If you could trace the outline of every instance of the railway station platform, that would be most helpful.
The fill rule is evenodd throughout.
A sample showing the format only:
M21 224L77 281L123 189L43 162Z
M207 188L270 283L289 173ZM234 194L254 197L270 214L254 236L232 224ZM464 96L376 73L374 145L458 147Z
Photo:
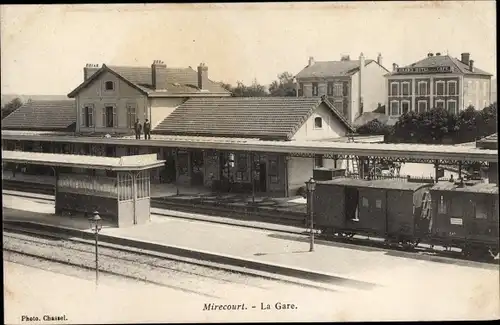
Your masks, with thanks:
M340 283L352 281L362 282L368 287L392 287L397 285L399 290L420 290L422 286L427 287L428 293L440 288L451 293L466 287L472 290L471 283L486 289L498 288L499 265L463 261L445 258L435 259L418 256L414 254L352 244L317 240L314 252L309 252L308 237L302 234L274 230L254 229L222 224L160 216L153 214L149 223L132 227L116 228L104 225L101 235L127 239L139 248L145 243L181 248L193 252L193 256L203 258L204 254L218 255L223 261L228 257L242 261L261 263L263 265L275 265L292 270L300 270L336 278ZM88 221L84 219L71 219L49 213L53 202L11 196L3 194L4 220L18 220L57 226L61 226L88 232Z
M173 184L166 184L150 183L151 199L164 199L165 203L169 203L180 206L195 205L200 207L214 205L216 202L218 206L237 209L250 205L261 211L269 212L306 214L306 199L299 196L289 197L271 197L256 195L253 204L251 195L247 195L234 193L218 193L212 192L206 188L200 187L179 186L179 194L177 194L177 187ZM47 175L33 175L20 173L16 173L15 178L10 170L4 170L2 177L5 180L9 180L37 184L55 184L55 177Z

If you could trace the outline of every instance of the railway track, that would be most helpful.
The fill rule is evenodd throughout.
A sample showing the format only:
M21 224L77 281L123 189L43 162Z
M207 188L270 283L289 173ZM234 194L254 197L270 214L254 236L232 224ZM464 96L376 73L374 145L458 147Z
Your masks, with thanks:
M247 293L262 294L278 286L285 285L328 292L337 291L319 284L313 284L295 279L291 280L257 271L187 258L130 247L126 247L100 242L99 247L99 272L104 274L122 277L169 288L200 296L215 298L224 298L218 293L243 290ZM69 238L64 235L4 224L4 259L12 262L21 263L28 258L91 271L95 270L95 241L78 238Z
M338 237L319 233L317 242L322 244L331 245L340 245L349 248L355 248L361 246L374 248L389 252L396 251L406 256L415 258L458 261L493 264L498 265L498 257L495 259L482 259L462 256L460 250L453 249L449 250L444 247L422 243L415 247L410 248L397 246L387 246L383 239L358 235L351 237ZM185 218L175 215L163 214L167 217L196 220L206 222L211 222L231 225L237 227L245 227L261 229L281 233L281 235L276 235L286 239L287 234L293 235L300 234L311 234L306 229L298 231L281 230L270 226L253 226L236 224L228 222L224 222L208 220L201 218ZM22 197L31 198L39 200L52 201L55 199L41 198L32 195L37 194L54 195L49 193L48 189L51 185L39 184L41 188L45 189L45 193L38 192L34 187L32 193L23 193ZM178 210L168 205L163 205L163 200L152 200L152 207L169 210ZM16 190L26 190L27 186L25 185L20 188L18 186ZM273 224L272 220L267 220L266 224ZM197 211L184 210L191 213L197 213ZM14 189L4 187L4 189ZM201 213L206 214L206 210ZM221 217L226 218L223 214Z

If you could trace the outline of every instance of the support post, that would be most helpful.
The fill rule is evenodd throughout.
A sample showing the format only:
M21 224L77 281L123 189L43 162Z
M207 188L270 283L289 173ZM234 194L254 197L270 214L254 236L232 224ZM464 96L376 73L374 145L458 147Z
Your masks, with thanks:
M98 253L98 231L95 231L95 268L96 276L95 280L96 282L96 286L98 286L99 276L99 270Z
M333 155L334 164L334 168L337 169L337 155Z
M309 198L310 204L309 202L310 222L310 252L313 252L314 250L314 219L313 214L314 216L313 199L313 190L310 190L309 193Z
M178 182L179 170L179 161L178 163L179 155L179 150L180 149L176 148L175 153L175 175L176 193L177 197L179 194L179 186Z
M458 178L461 179L462 177L462 161L459 161L458 166Z
M137 178L137 174L136 172L132 172L132 186L133 204L133 221L135 226L137 223L137 211L136 207L137 201L137 186L136 182Z
M437 160L436 159L434 164L435 170L435 183L437 183L439 178L438 175L439 165L439 161Z
M255 183L254 170L255 154L252 152L250 152L250 175L252 190L252 204L255 204Z

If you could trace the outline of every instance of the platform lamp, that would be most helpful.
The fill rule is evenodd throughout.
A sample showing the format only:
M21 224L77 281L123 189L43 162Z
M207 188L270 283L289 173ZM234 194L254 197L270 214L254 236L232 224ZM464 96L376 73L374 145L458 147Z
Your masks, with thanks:
M98 234L99 232L102 228L102 220L97 211L93 211L93 216L88 219L90 224L90 228L91 230L95 235L95 265L96 279L95 277L96 283L96 287L98 284L99 273L98 260Z
M313 217L314 213L313 206L313 194L315 190L316 184L316 183L312 176L309 181L306 182L306 187L308 195L309 208L310 228L310 252L314 252L314 228Z

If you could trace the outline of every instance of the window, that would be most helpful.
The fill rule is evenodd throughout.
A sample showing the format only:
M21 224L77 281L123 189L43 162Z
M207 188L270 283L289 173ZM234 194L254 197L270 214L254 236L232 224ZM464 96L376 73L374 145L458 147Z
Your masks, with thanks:
M399 102L395 101L392 101L390 105L390 115L396 116L400 115L399 110Z
M438 108L444 109L445 105L445 104L444 100L436 100L435 107Z
M321 155L315 155L314 162L315 160L315 167L318 168L322 168L324 166L323 161L323 156Z
M444 201L444 197L442 196L440 196L440 199L438 203L438 213L441 214L446 214L447 212L446 202Z
M303 96L303 87L304 87L303 83L299 83L299 94L297 95L302 96Z
M381 209L382 207L382 201L379 199L377 199L376 202L376 208L377 208Z
M322 118L320 117L316 117L314 120L316 130L317 129L321 129L322 127Z
M448 100L447 103L447 109L450 114L457 114L457 108L456 101L454 100Z
M427 96L427 82L423 81L419 81L421 82L418 82L418 94L422 96Z
M318 84L316 83L312 83L312 94L313 96L317 96L318 94Z
M478 219L487 219L488 217L486 200L482 200L478 198L474 203L475 211L475 218Z
M127 104L127 127L133 129L136 119L136 109L135 105L131 104Z
M365 207L369 207L369 202L368 198L364 197L362 197L362 206Z
M347 82L343 82L342 84L343 90L342 95L344 96L348 96L349 94L349 83Z
M333 82L328 82L327 85L327 94L328 96L332 96L333 94Z
M407 96L410 95L410 83L408 82L403 82L402 85L402 94L403 96Z
M418 102L418 113L422 113L426 111L427 111L427 101L421 100L419 101Z
M455 81L448 81L448 95L452 96L457 95L457 82Z
M116 110L114 106L105 106L103 110L103 127L112 128L112 127L116 127L117 123L116 112Z
M396 82L392 82L391 85L391 95L394 96L398 96L399 94L399 84Z
M86 105L82 108L81 119L81 125L87 127L93 127L94 123L93 113L94 111L93 105Z
M343 87L342 83L335 83L334 88L334 96L343 96Z
M445 82L443 81L437 81L436 84L436 91L435 95L441 96L445 95Z
M138 155L139 153L139 147L127 147L127 154L130 155Z
M410 110L410 102L408 101L402 101L401 106L402 110L402 114L405 114L409 112Z
M105 84L105 90L108 91L113 91L114 89L114 82L110 81L106 81Z

